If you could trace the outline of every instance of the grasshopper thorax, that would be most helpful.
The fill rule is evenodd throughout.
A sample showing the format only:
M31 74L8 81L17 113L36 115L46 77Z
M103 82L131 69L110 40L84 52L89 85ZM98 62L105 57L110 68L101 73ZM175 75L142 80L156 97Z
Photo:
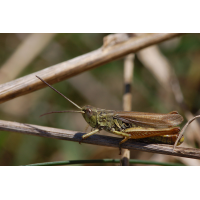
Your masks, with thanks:
M84 111L84 113L82 113L83 116L86 121L91 127L95 128L97 125L97 108L94 107L89 105L84 106L82 107L82 111Z

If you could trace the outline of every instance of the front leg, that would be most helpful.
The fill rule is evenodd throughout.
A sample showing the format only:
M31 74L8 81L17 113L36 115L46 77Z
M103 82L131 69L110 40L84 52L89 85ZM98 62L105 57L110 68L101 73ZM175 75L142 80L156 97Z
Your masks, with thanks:
M95 129L95 130L83 135L81 141L79 141L79 144L81 144L82 140L87 138L92 135L100 131L98 130L100 129Z

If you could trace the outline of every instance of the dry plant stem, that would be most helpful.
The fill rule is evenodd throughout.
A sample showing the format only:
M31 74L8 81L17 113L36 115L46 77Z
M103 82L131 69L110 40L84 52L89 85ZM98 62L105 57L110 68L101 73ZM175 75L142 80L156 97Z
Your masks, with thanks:
M75 58L70 60L47 68L42 70L23 77L7 83L0 85L0 103L2 103L9 100L32 92L40 89L46 87L42 82L36 79L35 75L37 75L44 79L51 84L56 83L76 75L104 64L122 57L126 55L137 51L148 46L164 41L182 34L170 33L164 34L147 34L137 37L131 38L124 42L111 46L105 48L101 48L81 56Z
M56 139L73 141L78 142L80 141L82 137L85 133L74 131L53 128L35 125L29 124L24 124L15 122L0 120L0 130L6 131L17 132L38 136L52 138ZM200 159L200 150L198 149L190 148L186 148L176 147L175 151L173 152L172 153L173 146L169 145L153 144L140 143L133 140L129 140L122 144L122 148L127 149L139 150L143 151L163 154L177 156L199 159ZM82 141L82 143L84 143L104 146L113 147L119 148L119 143L121 140L121 138L112 137L108 136L97 135L93 135Z
M42 50L46 47L56 34L54 33L36 33L34 34L29 34L10 57L9 58L1 67L0 72L0 83L5 83L3 82L9 81L13 79L17 76L18 76L20 72L32 62L36 56L40 54Z
M126 111L131 111L132 109L132 103L131 86L133 76L133 72L134 64L133 65L134 54L128 54L130 55L126 56L124 64L124 88L125 90L123 98L123 110ZM127 149L122 149L121 162L122 166L128 166L129 164L130 155L130 151Z
M183 135L184 131L185 131L189 124L197 118L200 118L200 115L196 116L187 122L183 128L182 129L180 133L179 132L179 136L176 141L174 145L173 150L174 151L178 142Z

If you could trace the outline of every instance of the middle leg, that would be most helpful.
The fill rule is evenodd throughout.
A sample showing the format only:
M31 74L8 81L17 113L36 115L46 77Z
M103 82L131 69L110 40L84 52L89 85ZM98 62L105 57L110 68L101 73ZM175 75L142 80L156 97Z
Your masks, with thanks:
M79 144L81 144L82 140L87 138L92 135L98 132L99 130L100 129L96 129L93 131L83 135L81 141L80 139Z

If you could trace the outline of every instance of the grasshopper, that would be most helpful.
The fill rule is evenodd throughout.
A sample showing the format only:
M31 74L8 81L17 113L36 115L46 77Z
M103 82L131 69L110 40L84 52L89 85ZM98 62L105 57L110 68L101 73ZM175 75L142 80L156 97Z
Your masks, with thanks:
M98 108L88 105L83 106L82 108L58 91L40 77L36 76L39 79L78 108L81 111L74 111L76 110L68 111L70 110L62 111L57 111L43 114L42 116L48 114L55 113L74 112L78 113L82 113L85 120L94 130L82 136L82 140L87 138L92 135L102 130L118 135L123 137L119 144L120 145L130 139L137 139L142 140L153 143L171 144L172 146L176 141L179 135L180 129L179 127L174 127L182 123L183 118L177 111L173 111L167 114L145 113L146 112L121 111L109 110ZM178 139L177 145L180 145L184 141L184 137L182 136Z

